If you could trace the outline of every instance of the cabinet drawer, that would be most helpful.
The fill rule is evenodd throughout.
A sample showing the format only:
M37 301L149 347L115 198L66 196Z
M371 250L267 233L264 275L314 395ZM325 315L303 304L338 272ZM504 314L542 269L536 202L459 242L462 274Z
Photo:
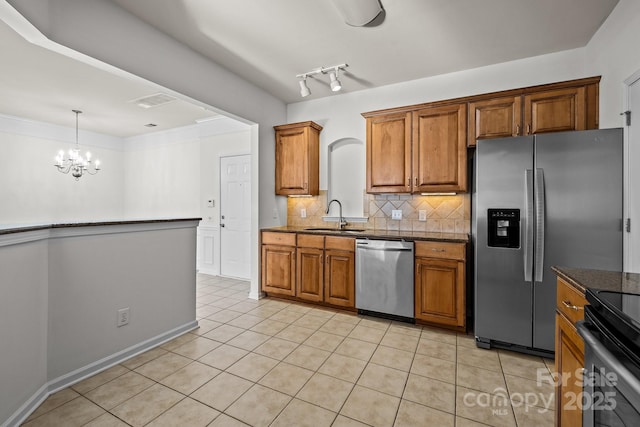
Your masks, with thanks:
M296 233L272 232L262 232L262 244L268 244L290 246L296 246Z
M300 247L312 248L323 249L325 244L325 236L320 235L300 234L297 237L297 246Z
M435 242L418 241L415 245L415 257L421 257L447 259L465 260L465 243Z
M355 239L353 238L344 237L326 236L325 243L325 249L331 249L349 251L355 251Z
M582 294L569 284L561 279L558 279L557 284L557 308L559 312L563 314L573 323L583 319L584 317L584 306L587 302L583 294Z

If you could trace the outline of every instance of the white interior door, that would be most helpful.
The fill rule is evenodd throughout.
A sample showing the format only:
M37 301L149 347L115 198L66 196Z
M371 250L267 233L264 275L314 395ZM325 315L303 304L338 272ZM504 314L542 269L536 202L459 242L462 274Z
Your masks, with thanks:
M220 238L221 242L220 257L220 275L250 280L251 268L250 232L251 210L251 155L245 155L237 156L221 157L220 165L221 200L220 205Z
M640 193L638 190L640 187L640 169L638 166L640 163L640 71L628 83L628 109L630 116L630 125L626 127L627 133L627 165L626 163L627 176L626 189L625 193L626 198L627 218L630 219L630 230L626 233L625 246L625 271L630 272L640 273Z

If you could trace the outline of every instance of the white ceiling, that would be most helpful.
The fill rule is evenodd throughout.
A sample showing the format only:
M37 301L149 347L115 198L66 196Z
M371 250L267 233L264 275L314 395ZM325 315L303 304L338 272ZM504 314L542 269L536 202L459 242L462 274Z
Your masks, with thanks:
M153 26L215 61L288 103L301 101L296 76L320 67L348 63L347 73L342 79L343 91L349 92L585 46L619 0L381 0L385 13L383 24L373 27L354 27L346 25L331 0L111 0ZM309 83L312 94L308 99L331 95L326 75Z
M619 0L381 0L385 13L383 23L374 27L352 27L345 24L330 0L110 0L143 20L288 103L301 101L296 75L324 66L348 63L347 71L341 77L344 93L466 69L585 46ZM146 110L133 105L130 100L156 93L162 89L152 83L121 77L29 43L0 21L0 51L3 57L0 78L0 113L74 127L75 118L70 109L81 109L80 128L125 137L186 125L213 114L183 100ZM304 100L334 95L329 89L327 76L319 76L308 82L313 94ZM158 127L149 129L143 126L147 123L158 123Z

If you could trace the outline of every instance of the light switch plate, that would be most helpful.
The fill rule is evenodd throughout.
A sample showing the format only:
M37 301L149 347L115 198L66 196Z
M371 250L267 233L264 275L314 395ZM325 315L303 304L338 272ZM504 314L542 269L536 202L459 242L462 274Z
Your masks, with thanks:
M426 221L427 219L427 211L425 210L419 210L419 221Z
M301 218L305 218L307 217L307 213L305 208L301 208L300 213Z
M392 210L392 219L395 220L401 220L402 218L402 210Z

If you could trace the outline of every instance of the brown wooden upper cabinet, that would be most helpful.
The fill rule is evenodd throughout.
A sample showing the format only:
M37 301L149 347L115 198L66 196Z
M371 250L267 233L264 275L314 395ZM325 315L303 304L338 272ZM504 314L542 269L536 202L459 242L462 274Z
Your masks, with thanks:
M465 192L467 188L467 178L466 125L467 107L465 103L446 106L427 108L413 112L413 139L412 151L413 165L412 169L413 177L411 192L417 193L428 192Z
M486 139L516 136L520 135L521 129L522 103L521 96L508 96L499 98L475 101L469 103L468 140L468 145L475 145L477 139Z
M366 123L367 128L366 153L366 184L368 193L387 193L410 192L411 184L410 180L411 174L411 143L412 139L411 124L411 112L406 112L397 113L367 118Z
M554 132L593 129L598 129L598 88L600 77L583 79L481 95L469 99L468 134L468 146L475 146L478 139L485 139Z
M524 96L524 114L525 134L531 134L566 131L581 130L587 129L586 124L585 87L578 87L541 92L527 95Z
M319 195L319 134L323 127L311 121L303 122L284 125L274 127L276 140L275 191L276 195Z
M466 103L445 106L421 108L415 111L393 112L386 114L365 116L367 129L366 170L367 193L376 193L466 192Z

